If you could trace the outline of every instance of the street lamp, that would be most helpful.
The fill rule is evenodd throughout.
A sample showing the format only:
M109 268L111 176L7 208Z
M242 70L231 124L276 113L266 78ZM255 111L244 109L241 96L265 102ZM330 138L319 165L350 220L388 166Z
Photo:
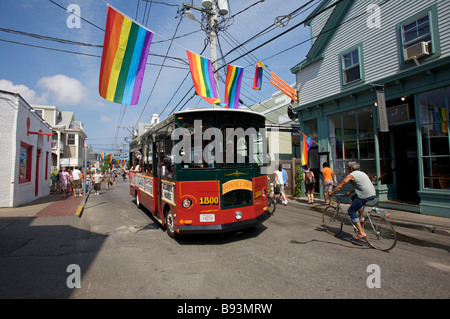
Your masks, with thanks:
M188 9L186 11L185 9L184 16L187 18L194 21L201 22L199 21L198 21L194 14Z

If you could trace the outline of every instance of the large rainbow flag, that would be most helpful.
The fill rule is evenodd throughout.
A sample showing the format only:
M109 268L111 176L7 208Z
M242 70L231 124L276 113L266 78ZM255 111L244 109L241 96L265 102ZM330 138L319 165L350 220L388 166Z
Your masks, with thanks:
M99 92L101 96L107 100L118 103L130 105L134 105L138 103L146 64L153 33L130 19L108 5L107 8L107 18L100 72L99 83Z
M216 103L214 104L220 103L220 101L216 86L212 65L211 61L207 59L189 51L186 51L188 56L190 69L195 89L197 94L203 98L210 104Z
M263 67L267 67L262 62L258 61L256 64L254 79L252 88L255 90L261 90L262 85L263 71Z
M239 105L239 98L242 78L243 76L243 68L230 65L227 65L227 72L225 88L225 103L227 104L226 108L232 107L237 109Z

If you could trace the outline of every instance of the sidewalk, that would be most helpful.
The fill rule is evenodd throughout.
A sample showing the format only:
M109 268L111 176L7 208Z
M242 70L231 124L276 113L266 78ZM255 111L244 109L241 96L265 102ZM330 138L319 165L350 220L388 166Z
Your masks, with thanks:
M46 217L52 217L75 216L83 204L83 197L71 195L67 197L64 197L60 194L51 194L21 206L12 208L0 208L0 218L13 217L33 217L37 218Z

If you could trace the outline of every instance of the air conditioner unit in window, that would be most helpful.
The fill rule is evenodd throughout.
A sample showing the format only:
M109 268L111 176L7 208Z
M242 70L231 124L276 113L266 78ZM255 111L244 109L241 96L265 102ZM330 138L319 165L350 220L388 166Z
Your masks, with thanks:
M418 43L404 49L404 53L405 61L409 61L413 60L416 61L420 58L424 56L430 55L430 50L429 43L423 41Z

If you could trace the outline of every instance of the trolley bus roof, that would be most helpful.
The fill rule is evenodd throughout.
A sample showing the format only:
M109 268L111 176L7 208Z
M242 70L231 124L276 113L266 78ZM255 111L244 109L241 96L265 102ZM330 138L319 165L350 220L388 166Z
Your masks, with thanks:
M252 110L235 109L217 108L188 108L188 109L180 111L174 112L175 115L179 115L188 113L203 112L226 112L241 113L245 113L254 115L258 115L266 119L265 115L256 112Z

